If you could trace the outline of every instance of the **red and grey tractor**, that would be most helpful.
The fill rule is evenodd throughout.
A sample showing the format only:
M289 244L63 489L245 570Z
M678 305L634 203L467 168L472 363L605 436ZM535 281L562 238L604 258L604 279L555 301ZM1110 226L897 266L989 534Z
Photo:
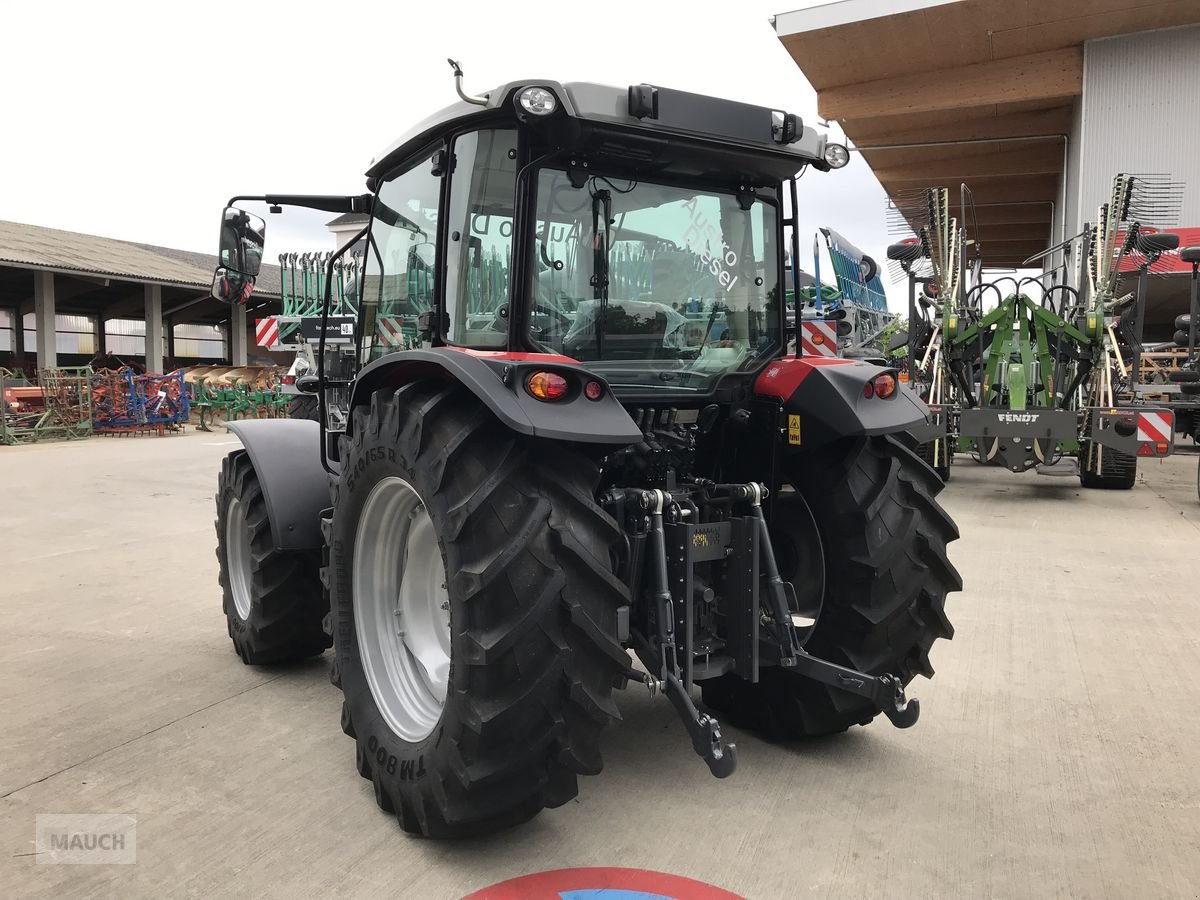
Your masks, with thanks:
M369 214L352 372L340 379L321 366L297 385L319 399L349 398L345 430L331 431L329 419L230 422L244 446L223 461L217 497L218 557L229 635L245 664L276 664L333 651L332 679L344 694L341 724L379 804L408 831L438 838L484 833L526 820L577 795L577 777L601 770L600 734L620 717L615 692L634 681L669 700L713 775L730 776L738 754L716 718L778 740L835 733L884 715L900 728L914 724L919 706L905 691L915 675L930 676L932 643L953 633L943 603L962 584L946 553L958 531L936 498L943 482L912 450L909 430L925 422L926 409L887 367L787 352L794 321L785 308L785 244L795 245L796 175L845 162L845 152L788 112L658 87L522 81L462 100L415 127L371 164L362 196L236 196L225 213L215 295L244 303L263 252L265 223L235 205L252 202Z

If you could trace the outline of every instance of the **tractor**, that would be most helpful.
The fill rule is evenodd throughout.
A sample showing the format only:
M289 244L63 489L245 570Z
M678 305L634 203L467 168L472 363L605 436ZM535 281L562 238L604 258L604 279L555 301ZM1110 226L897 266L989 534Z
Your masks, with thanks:
M788 112L655 86L523 81L468 95L456 68L458 102L416 126L371 163L361 196L271 195L232 198L224 213L214 297L240 304L252 292L267 226L238 203L369 214L351 374L339 379L323 364L296 384L324 406L331 396L348 397L344 431L330 428L330 418L230 422L243 447L223 459L216 498L219 574L229 635L244 664L270 666L333 652L331 680L343 693L341 728L355 743L356 768L404 831L437 839L479 835L520 823L576 797L578 777L601 771L600 735L620 717L615 692L633 682L669 701L713 776L731 776L739 757L719 719L777 740L832 734L884 715L899 728L915 723L920 706L905 690L915 675L931 676L930 646L953 633L943 604L962 582L946 553L957 527L935 499L943 483L915 452L909 432L928 412L891 370L861 361L789 355L784 245L796 260L797 173L844 165L846 152ZM324 272L329 297L336 255Z

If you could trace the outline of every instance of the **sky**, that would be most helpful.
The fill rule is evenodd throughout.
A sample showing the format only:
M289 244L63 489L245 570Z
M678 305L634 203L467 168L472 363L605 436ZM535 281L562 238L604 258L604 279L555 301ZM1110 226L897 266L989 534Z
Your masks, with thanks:
M5 53L0 54L0 101L8 128L0 137L0 219L215 254L221 208L231 195L276 192L361 194L369 162L414 122L456 100L448 56L463 64L466 88L477 92L518 79L582 80L621 85L645 82L789 110L818 128L815 93L776 37L768 18L816 0L751 0L587 3L367 0L347 4L212 1L197 4L45 1L7 5ZM882 263L888 240L884 193L863 160L853 153L848 167L828 174L812 171L800 182L801 264L805 267L816 227L832 226ZM289 212L269 219L267 259L287 250L333 245L323 225L329 214ZM886 285L894 310L903 303L904 285ZM835 139L844 139L836 124L828 130Z

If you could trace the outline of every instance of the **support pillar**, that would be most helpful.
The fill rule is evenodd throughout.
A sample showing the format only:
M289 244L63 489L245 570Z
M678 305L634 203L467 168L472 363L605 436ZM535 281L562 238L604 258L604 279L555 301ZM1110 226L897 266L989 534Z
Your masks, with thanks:
M247 319L245 307L239 304L232 304L229 328L229 337L231 360L231 364L236 367L243 367L247 365Z
M24 334L25 336L24 317L21 308L17 307L12 312L14 324L13 340L14 364L16 370L23 371L26 365Z
M166 331L167 352L168 364L172 370L178 368L178 363L176 358L175 339L175 324L173 318L167 318L164 324Z
M145 300L145 364L147 372L158 373L163 372L163 328L162 305L162 287L156 284L145 284L144 288Z
M53 272L35 271L34 282L35 341L37 362L38 369L57 367L55 277Z

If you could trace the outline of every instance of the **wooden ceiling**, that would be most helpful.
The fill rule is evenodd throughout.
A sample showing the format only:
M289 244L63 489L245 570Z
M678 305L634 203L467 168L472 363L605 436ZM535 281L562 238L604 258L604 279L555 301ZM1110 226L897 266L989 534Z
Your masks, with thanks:
M803 11L777 18L780 40L817 91L820 116L839 122L891 197L929 186L949 187L957 204L960 183L966 183L975 197L979 227L977 235L987 266L1010 267L1052 244L1052 205L1061 202L1061 180L1074 100L1082 93L1084 40L1200 22L1200 1L1187 0L961 0L924 9L791 34L785 32Z

